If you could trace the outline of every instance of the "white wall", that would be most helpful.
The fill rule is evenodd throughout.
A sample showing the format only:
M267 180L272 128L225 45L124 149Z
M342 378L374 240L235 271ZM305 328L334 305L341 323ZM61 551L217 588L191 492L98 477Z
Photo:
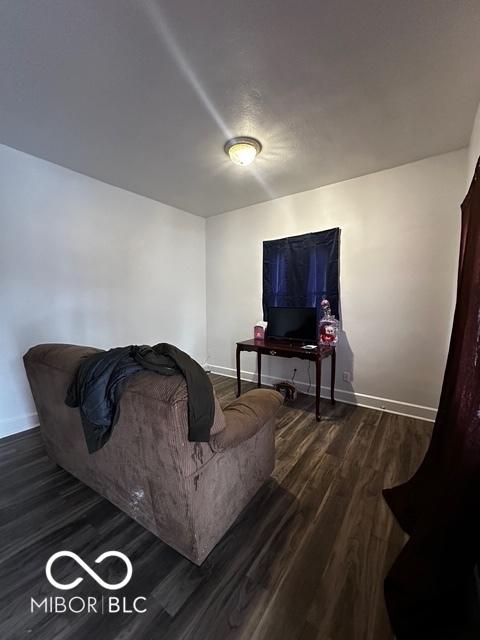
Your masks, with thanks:
M88 344L103 347L133 343L175 342L202 363L207 360L217 372L234 374L234 341L251 336L253 324L261 317L262 240L341 226L341 291L344 335L339 351L337 385L341 399L432 418L438 399L450 330L458 248L459 206L465 191L466 151L456 152L224 214L207 220L207 253L205 257L205 220L0 145L0 437L35 424L35 411L20 358L31 345L49 341ZM265 360L264 373L274 378L291 376L293 361ZM478 155L480 123L478 114L469 156ZM241 357L246 378L255 371L254 359L247 353ZM341 381L343 370L354 372L352 386ZM297 361L299 380L308 381L306 368ZM206 321L206 287L208 315L208 357Z
M30 346L44 342L64 342L106 347L138 343L173 342L204 364L206 356L205 263L205 223L203 219L68 170L4 146L0 146L0 436L27 428L36 422L35 410L23 369L22 355Z
M469 148L468 171L468 185L470 184L474 171L477 162L480 156L480 103L479 105L472 131Z
M351 180L256 205L207 219L207 297L208 361L214 371L230 375L234 373L234 347L237 340L251 337L254 323L261 318L262 260L262 241L336 227L341 227L341 297L344 335L338 349L337 368L338 398L429 418L433 417L437 406L451 328L459 242L460 214L459 206L465 194L466 149ZM263 370L267 378L291 377L294 361L266 357ZM242 358L243 375L248 378L255 370L254 354L244 354ZM306 367L297 359L298 380L308 381ZM342 382L342 371L353 372L353 385Z

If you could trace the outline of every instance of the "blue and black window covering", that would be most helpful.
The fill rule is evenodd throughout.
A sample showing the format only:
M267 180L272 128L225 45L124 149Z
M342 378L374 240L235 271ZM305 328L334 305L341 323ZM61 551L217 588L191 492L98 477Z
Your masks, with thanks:
M263 242L263 308L264 320L268 320L268 307L317 307L317 317L322 318L320 303L325 297L329 300L333 314L339 319L339 248L340 228L334 228L329 230Z

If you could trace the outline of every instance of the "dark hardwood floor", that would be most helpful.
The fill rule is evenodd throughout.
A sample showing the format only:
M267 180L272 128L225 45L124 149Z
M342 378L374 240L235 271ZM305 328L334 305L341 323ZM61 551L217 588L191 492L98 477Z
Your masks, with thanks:
M0 440L0 561L1 639L34 638L38 640L218 640L388 640L392 638L383 602L383 577L405 539L382 500L381 489L409 478L421 459L432 431L430 423L358 407L322 401L323 421L315 423L314 398L301 395L295 403L281 408L277 428L277 459L274 477L261 490L201 568L196 567L99 496L50 462L45 454L38 428ZM72 596L73 592L57 592L45 579L45 564L52 553L65 549L76 552L90 567L101 552L112 549L124 552L133 561L133 580L120 592L109 592L129 599L146 596L146 614L88 614L30 612L30 598L40 599L50 595ZM234 398L234 380L212 374L216 392L223 406ZM79 569L84 578L74 595L102 595L99 586ZM65 575L72 579L72 561L67 560Z

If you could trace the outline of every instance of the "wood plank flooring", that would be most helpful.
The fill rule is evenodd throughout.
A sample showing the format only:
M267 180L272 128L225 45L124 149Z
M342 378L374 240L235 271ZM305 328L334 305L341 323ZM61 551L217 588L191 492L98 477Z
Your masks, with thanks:
M300 395L297 401L280 409L276 435L277 460L273 478L265 485L201 567L196 567L81 483L49 461L44 452L38 428L0 440L0 639L7 640L26 638L45 640L387 640L393 639L383 602L383 577L405 540L381 498L381 489L407 479L417 467L429 442L431 423L338 403L322 402L323 421L315 423L314 398ZM132 581L118 594L129 597L146 596L146 614L87 614L30 612L30 599L60 594L45 580L45 563L52 553L64 549L74 551L91 566L99 553L112 548L126 553L132 561L134 571ZM212 380L222 406L234 399L234 380L212 374ZM74 595L103 595L96 583L87 576ZM65 564L65 577L72 577L72 566ZM114 581L115 565L109 576ZM123 577L123 565L116 568Z

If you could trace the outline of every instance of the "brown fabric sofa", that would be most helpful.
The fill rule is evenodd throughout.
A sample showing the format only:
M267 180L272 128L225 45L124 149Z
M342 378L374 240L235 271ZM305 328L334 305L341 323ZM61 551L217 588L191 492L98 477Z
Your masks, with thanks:
M52 460L109 500L142 525L196 564L201 564L253 496L270 475L274 465L274 416L282 401L282 395L270 390L252 390L234 401L223 412L216 399L215 416L210 443L193 443L188 441L187 392L184 380L180 375L168 377L145 371L132 377L123 393L120 405L120 418L108 443L101 450L88 454L78 409L68 408L64 403L67 388L82 357L98 351L94 348L56 344L43 344L30 349L24 357L24 363L34 398L47 451Z

